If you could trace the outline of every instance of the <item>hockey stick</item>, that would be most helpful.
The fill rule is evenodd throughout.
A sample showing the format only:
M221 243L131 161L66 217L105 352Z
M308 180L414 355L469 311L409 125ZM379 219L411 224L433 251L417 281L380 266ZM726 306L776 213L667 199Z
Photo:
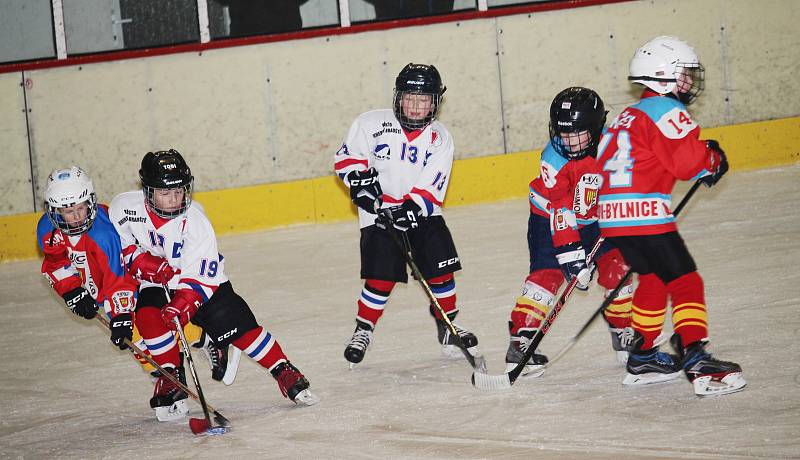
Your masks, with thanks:
M450 332L456 341L456 345L462 352L467 360L474 370L481 374L485 373L487 369L485 360L482 355L472 355L466 347L457 332L454 325L441 306L438 301L414 260L411 250L410 244L405 233L401 237L398 230L394 228L391 222L387 226L387 230L403 252L407 263L411 270L414 278L419 282L425 292L431 303L437 309Z
M516 380L521 374L531 357L561 311L577 285L578 281L577 277L573 277L566 287L553 307L540 325L519 362L512 370L505 374L499 375L477 374L473 372L472 382L475 387L482 390L490 390L507 389L511 387ZM587 265L591 265L597 252L604 241L604 237L599 237L587 257Z
M535 349L532 342L531 346L526 352L524 359L510 372L502 375L473 374L472 382L475 387L482 390L497 390L510 389L516 380L532 354L531 350ZM629 269L617 285L575 335L542 369L548 368L569 350L585 332L596 318L602 313L619 293L633 274L633 270ZM677 217L698 189L702 182L698 180L694 183L673 212L673 216ZM540 336L538 344L543 336L540 329L535 337ZM554 306L547 319L556 311ZM573 279L571 285L577 280Z
M123 339L123 342L127 345L132 357L138 362L136 355L140 356L155 368L165 377L199 403L200 397L191 390L178 379L162 367L149 355L128 339ZM224 426L230 426L229 420L220 413L210 404L206 403L207 409L214 414L216 422ZM99 314L95 316L103 326L110 331L110 324L106 318Z
M195 435L199 434L220 435L228 432L229 426L222 425L216 426L212 425L208 406L205 400L203 393L193 360L188 342L183 331L183 327L178 317L173 317L176 333L178 334L186 356L189 369L204 413L205 419L193 418L188 419L190 428ZM169 287L165 285L164 287L167 300L170 303L171 297Z

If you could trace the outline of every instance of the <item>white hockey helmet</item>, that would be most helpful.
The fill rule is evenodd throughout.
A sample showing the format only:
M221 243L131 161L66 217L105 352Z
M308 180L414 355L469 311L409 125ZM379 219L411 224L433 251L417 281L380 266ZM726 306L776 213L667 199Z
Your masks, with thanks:
M693 47L681 39L671 36L659 36L649 41L637 49L629 65L629 73L628 80L643 85L660 94L674 93L685 105L693 102L704 88L704 69Z
M73 166L66 169L55 169L48 177L45 195L47 210L47 215L52 224L66 234L71 235L82 234L90 229L96 217L97 211L97 203L92 180L80 167ZM58 210L68 208L84 202L88 204L88 213L81 223L68 223Z

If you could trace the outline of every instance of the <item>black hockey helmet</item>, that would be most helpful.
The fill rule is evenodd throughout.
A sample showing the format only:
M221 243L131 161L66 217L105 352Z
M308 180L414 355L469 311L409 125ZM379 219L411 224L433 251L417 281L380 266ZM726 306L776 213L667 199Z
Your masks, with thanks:
M551 103L550 112L550 123L549 127L551 144L558 153L568 159L580 159L588 155L596 157L598 144L605 124L607 112L604 107L603 101L595 91L582 87L570 87L560 92Z
M173 218L184 213L191 203L192 197L193 176L189 167L179 152L173 149L165 151L148 152L142 160L141 167L139 174L142 184L147 204L152 211L163 218ZM180 188L184 191L182 204L174 209L160 209L155 202L155 192Z
M394 113L403 128L407 130L423 129L436 118L446 87L443 86L441 77L435 66L431 65L409 63L401 70L396 79L394 93ZM432 99L430 112L422 118L413 119L404 115L402 108L402 98L405 93L430 95Z

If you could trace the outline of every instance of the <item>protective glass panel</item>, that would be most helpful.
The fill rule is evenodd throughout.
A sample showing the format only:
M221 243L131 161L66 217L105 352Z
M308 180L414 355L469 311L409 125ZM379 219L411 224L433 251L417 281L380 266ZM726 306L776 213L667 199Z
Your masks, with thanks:
M56 57L54 40L51 0L2 0L0 4L0 63L5 63Z
M477 9L477 0L472 0L349 0L350 19L352 23L380 21L409 18L432 16L446 14L457 11L472 10Z
M212 39L242 37L291 32L317 27L331 26L339 24L338 0L208 0L209 12L209 26Z

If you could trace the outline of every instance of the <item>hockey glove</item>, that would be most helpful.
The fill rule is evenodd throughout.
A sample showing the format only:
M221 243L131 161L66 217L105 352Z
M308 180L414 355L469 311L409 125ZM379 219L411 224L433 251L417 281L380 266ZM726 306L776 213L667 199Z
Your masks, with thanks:
M392 226L396 229L404 232L410 229L419 227L419 216L421 209L413 200L406 200L400 205L378 210L378 216L375 222L378 227L385 230Z
M161 257L156 256L149 253L142 253L135 258L131 264L129 271L133 276L141 280L147 281L159 284L166 284L173 278L176 272L169 264L167 260Z
M129 346L125 343L125 339L131 342L133 335L133 324L132 315L129 313L123 313L113 317L110 323L111 335L110 341L121 350L125 350Z
M581 290L587 290L592 279L594 270L594 263L590 266L587 265L586 257L584 247L579 243L575 242L567 245L556 248L557 253L556 257L563 273L566 279L570 282L573 278L577 278L576 287Z
M170 302L162 309L162 319L167 328L174 330L177 328L174 322L174 317L179 319L181 326L185 326L195 314L202 304L202 300L198 294L191 290L187 289L182 289L177 291Z
M719 143L715 140L707 140L706 145L709 152L709 166L706 168L712 173L699 179L702 183L708 187L715 185L729 169L727 158L725 152L720 148Z
M98 307L94 299L86 289L82 287L78 287L64 294L63 297L71 312L86 319L90 320L94 318L98 310Z
M350 187L351 199L355 205L369 213L375 214L377 209L379 209L382 203L382 190L378 178L378 172L372 167L364 171L353 171L346 176L347 181Z

